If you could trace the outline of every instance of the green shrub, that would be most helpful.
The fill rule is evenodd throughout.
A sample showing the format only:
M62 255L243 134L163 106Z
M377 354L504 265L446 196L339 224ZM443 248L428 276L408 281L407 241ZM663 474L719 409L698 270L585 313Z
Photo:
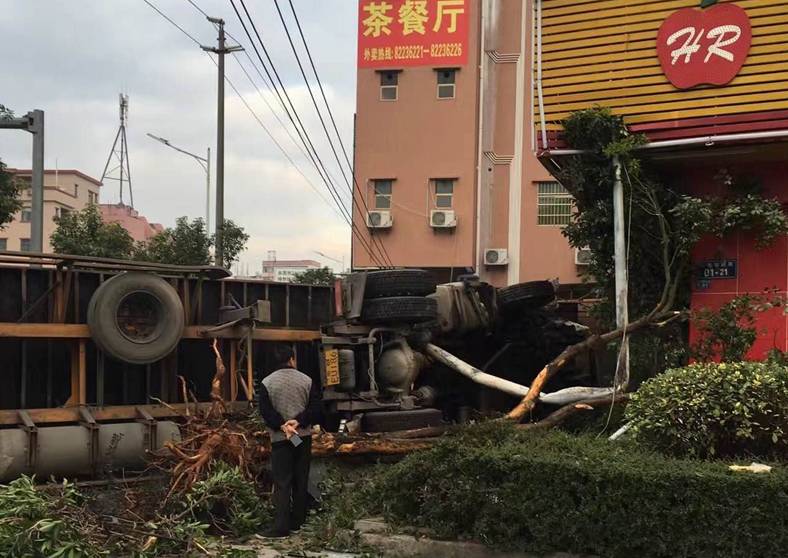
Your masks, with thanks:
M206 479L196 482L179 504L187 515L191 515L195 519L204 520L222 533L238 536L248 535L260 529L271 517L271 506L257 494L254 483L248 481L238 467L232 467L224 463L220 462Z
M671 370L646 382L634 393L626 411L626 417L633 425L632 431L639 442L669 454L702 457L723 457L751 455L780 458L788 457L788 367L775 363L740 362L736 363L704 363Z
M32 557L93 558L108 555L109 551L103 549L90 538L90 527L74 520L79 514L82 498L72 484L64 483L59 491L45 491L36 489L33 477L24 476L4 486L0 485L0 555L5 556Z
M533 552L570 552L616 558L621 557L657 558L677 556L743 558L783 558L788 547L788 474L783 468L764 475L731 472L725 464L671 459L630 446L591 437L575 437L555 431L544 435L520 432L501 424L486 424L442 441L430 450L411 455L399 463L382 468L353 498L363 502L365 514L382 514L391 522L429 529L437 537L470 538L492 545Z

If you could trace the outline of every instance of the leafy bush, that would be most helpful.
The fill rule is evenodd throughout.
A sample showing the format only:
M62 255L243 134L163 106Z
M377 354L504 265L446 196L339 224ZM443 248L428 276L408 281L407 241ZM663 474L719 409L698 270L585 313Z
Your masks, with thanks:
M558 432L541 435L517 431L511 426L489 423L444 440L430 450L411 455L399 463L385 467L353 497L366 514L382 514L391 522L431 529L434 536L470 538L493 545L533 552L570 552L610 557L660 558L677 556L742 558L756 556L762 558L783 557L788 546L788 473L782 469L763 475L730 472L724 464L671 459L633 447L591 437L575 437Z
M735 363L704 363L671 370L644 383L632 397L626 411L626 417L631 423L637 440L653 448L669 454L702 457L742 456L749 454L768 457L788 457L788 368L776 363L739 362Z
M255 485L247 480L238 468L220 462L206 479L196 482L186 496L179 504L183 510L182 515L190 515L196 519L205 520L221 532L239 536L251 534L258 530L271 516L271 509L267 501L263 501L256 492Z
M89 532L91 527L69 519L72 516L77 516L83 499L72 484L64 483L58 492L37 490L33 478L24 476L0 488L0 552L3 556L36 557L40 556L70 558L93 558L110 554L93 542Z

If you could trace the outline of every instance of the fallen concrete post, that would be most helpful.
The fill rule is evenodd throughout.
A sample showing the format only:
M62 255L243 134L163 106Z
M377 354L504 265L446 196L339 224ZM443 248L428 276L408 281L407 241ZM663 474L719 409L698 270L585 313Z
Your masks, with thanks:
M427 355L475 382L486 387L499 390L514 396L523 397L528 393L529 387L489 374L478 369L439 347L433 344L427 344L425 348ZM552 405L564 405L585 400L608 396L613 394L613 388L577 387L570 387L551 393L541 393L538 401Z

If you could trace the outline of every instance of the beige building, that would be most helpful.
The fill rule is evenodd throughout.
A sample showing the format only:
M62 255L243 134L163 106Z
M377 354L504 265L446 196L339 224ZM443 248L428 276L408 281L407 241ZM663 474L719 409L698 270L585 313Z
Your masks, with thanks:
M573 200L536 159L532 86L533 2L500 0L430 0L423 16L423 29L413 32L418 22L400 0L390 0L391 10L380 20L380 1L360 0L355 169L358 182L354 224L371 249L381 244L395 266L430 268L442 279L472 271L496 286L546 278L558 278L562 284L579 283L575 252L560 232L570 220ZM378 265L358 238L353 237L353 268L370 268Z
M291 282L296 275L311 269L319 269L323 266L318 262L313 260L263 260L263 270L261 278L266 280L282 282Z
M77 170L44 170L44 179L43 252L52 252L50 237L56 227L55 218L73 211L80 211L89 204L98 204L101 182ZM22 210L16 214L13 221L0 230L0 250L19 251L30 251L31 213L31 183L32 171L28 169L9 169L8 172L14 175L15 179L22 183L21 194Z

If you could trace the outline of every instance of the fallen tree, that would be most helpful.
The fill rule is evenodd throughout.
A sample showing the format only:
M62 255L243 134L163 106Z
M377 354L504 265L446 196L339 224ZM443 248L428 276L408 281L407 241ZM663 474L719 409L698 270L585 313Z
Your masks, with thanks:
M579 354L646 331L666 331L689 316L688 305L692 249L703 236L723 237L737 230L754 231L756 248L768 247L778 237L788 232L788 220L778 200L763 198L759 183L751 178L733 176L725 169L721 169L716 178L725 194L718 197L702 199L681 193L657 179L655 173L646 173L636 150L646 142L644 137L630 135L621 116L613 115L609 109L597 107L573 113L563 124L568 145L583 152L555 163L554 175L574 196L577 212L564 232L573 247L590 247L591 259L586 272L604 294L606 302L595 308L596 319L603 324L611 324L614 281L612 232L613 228L612 194L614 178L614 157L620 162L626 197L627 258L629 267L640 272L628 277L629 313L639 317L624 326L588 338L565 349L542 368L519 403L505 417L520 422L533 411L546 384ZM613 387L624 392L628 383L623 377L613 379ZM545 419L547 424L557 421L568 409L562 408L558 417ZM607 397L608 404L615 401L619 395Z

